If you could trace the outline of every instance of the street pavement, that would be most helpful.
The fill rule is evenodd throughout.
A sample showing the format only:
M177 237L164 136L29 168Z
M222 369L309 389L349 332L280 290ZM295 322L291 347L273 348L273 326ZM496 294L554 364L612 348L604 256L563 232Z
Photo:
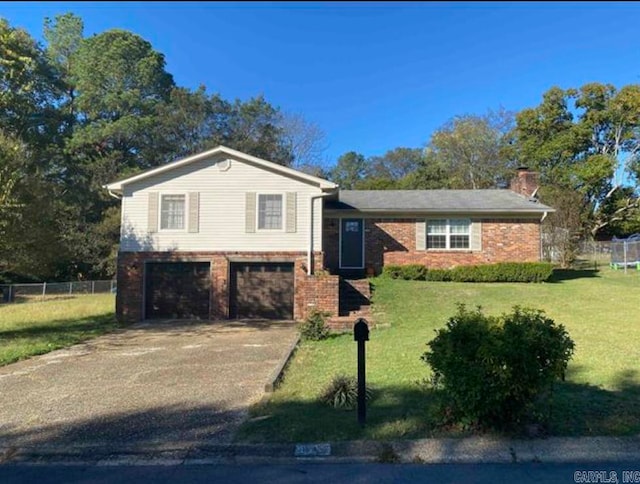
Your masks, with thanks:
M276 465L203 465L160 466L10 465L0 466L0 483L36 483L40 484L67 483L152 483L156 484L171 483L284 483L336 483L347 482L351 484L370 483L513 483L524 484L594 482L605 483L640 482L640 462L619 462L611 463L594 461L589 463L460 464L440 464L428 465L406 464L298 464ZM625 476L632 478L624 481Z

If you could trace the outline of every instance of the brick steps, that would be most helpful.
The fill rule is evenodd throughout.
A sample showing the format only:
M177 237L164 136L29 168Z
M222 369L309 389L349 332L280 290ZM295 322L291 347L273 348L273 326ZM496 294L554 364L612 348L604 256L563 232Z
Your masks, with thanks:
M334 330L339 331L346 330L351 331L357 318L363 317L369 320L371 316L370 307L371 288L368 279L347 279L341 278L339 288L339 312L338 316L331 318L328 324Z

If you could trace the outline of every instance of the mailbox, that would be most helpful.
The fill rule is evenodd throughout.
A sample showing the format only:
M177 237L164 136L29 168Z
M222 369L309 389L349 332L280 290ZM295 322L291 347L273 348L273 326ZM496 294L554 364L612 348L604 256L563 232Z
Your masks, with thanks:
M369 330L367 322L364 318L359 318L356 322L354 326L354 341L369 341Z
M365 352L365 344L369 339L369 330L367 322L364 318L358 318L354 326L354 339L357 343L357 348L358 354L357 358L358 376L357 412L358 416L358 423L362 426L364 426L366 419L366 375Z

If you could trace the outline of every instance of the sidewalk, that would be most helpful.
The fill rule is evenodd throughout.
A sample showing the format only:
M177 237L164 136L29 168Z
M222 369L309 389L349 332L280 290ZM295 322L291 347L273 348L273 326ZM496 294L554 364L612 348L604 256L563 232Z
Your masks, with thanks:
M445 464L452 463L520 463L531 462L554 463L607 461L612 462L640 462L640 436L619 438L611 437L563 438L558 437L530 440L503 439L479 437L455 439L429 439L390 442L358 441L304 445L288 444L200 444L178 448L166 443L143 447L137 446L122 446L115 448L106 446L48 447L0 449L0 463L9 464L121 465L187 465L206 464L328 462L360 463L365 462Z

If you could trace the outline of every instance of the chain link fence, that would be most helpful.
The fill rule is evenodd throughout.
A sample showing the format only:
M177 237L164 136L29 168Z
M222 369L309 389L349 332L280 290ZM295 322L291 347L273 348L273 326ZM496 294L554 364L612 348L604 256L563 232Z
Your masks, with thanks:
M7 303L35 299L34 300L86 294L111 293L115 293L116 289L116 280L97 280L95 281L83 281L67 282L15 284L0 285L0 303Z

